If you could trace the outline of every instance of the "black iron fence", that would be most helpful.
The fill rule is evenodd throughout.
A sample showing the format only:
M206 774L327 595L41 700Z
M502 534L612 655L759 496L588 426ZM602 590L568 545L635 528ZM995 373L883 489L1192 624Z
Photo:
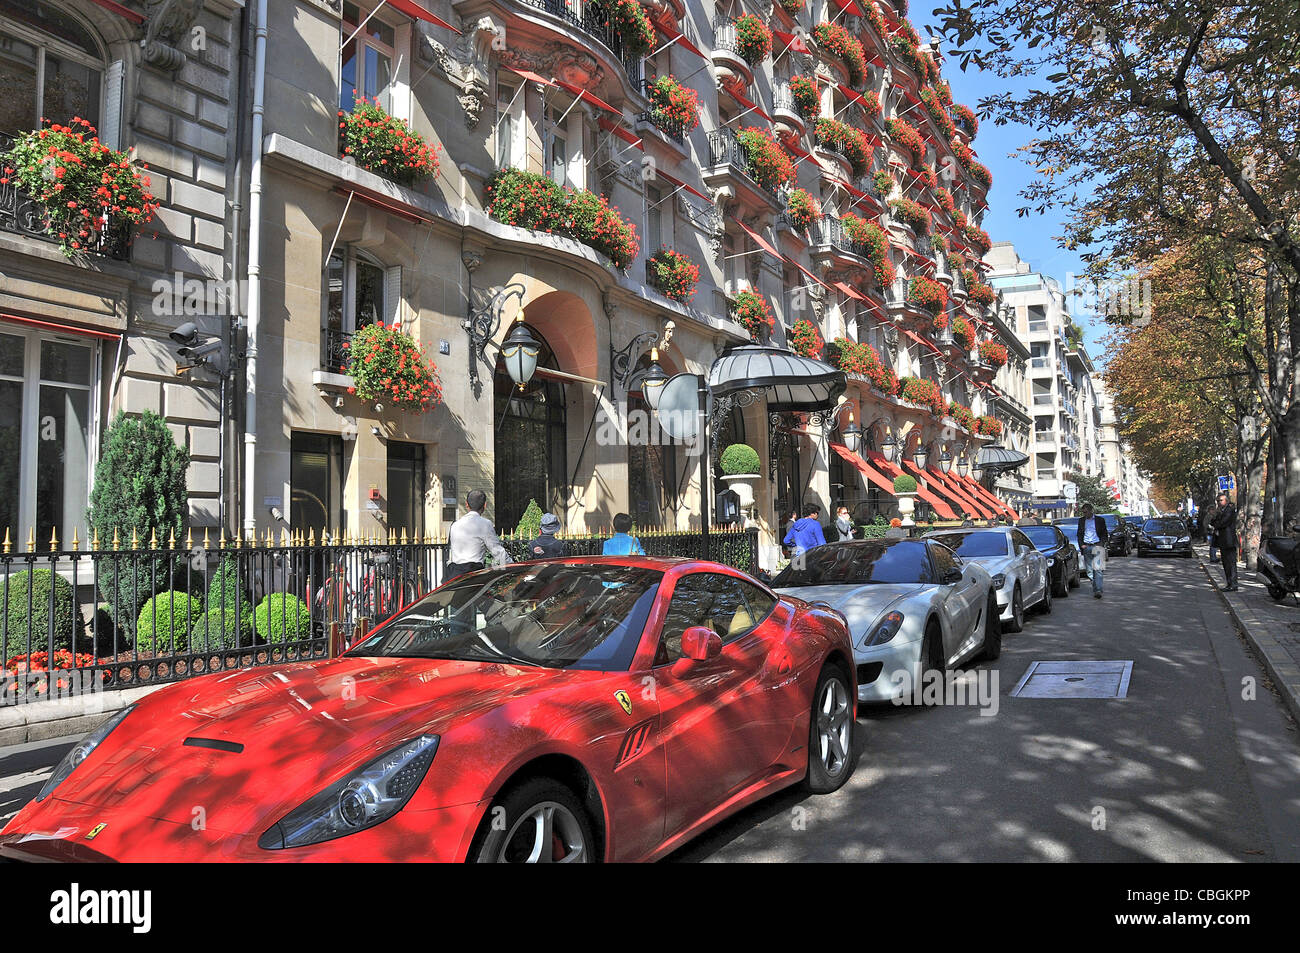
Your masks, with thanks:
M609 11L597 0L589 0L582 4L582 13L575 13L568 0L523 0L529 5L542 10L562 20L570 26L600 41L617 56L633 84L639 83L641 76L641 57L628 50L619 31L610 21Z
M443 581L447 554L446 541L370 538L317 541L284 535L277 542L269 537L256 543L132 540L40 552L30 539L25 553L12 552L7 540L0 558L0 705L77 693L150 684L244 667L325 658ZM638 532L647 555L709 558L749 572L757 569L757 531L713 530L706 550L700 533ZM607 535L562 537L571 556L599 555ZM513 560L526 559L526 539L507 536L502 540Z

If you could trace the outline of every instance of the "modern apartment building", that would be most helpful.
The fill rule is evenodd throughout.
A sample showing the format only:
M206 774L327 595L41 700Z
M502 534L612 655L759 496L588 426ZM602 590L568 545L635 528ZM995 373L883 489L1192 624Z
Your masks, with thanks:
M1129 446L1120 434L1114 410L1113 399L1100 378L1096 383L1100 413L1100 456L1103 481L1118 497L1116 504L1123 513L1145 516L1155 511L1151 497L1151 481L1133 462Z

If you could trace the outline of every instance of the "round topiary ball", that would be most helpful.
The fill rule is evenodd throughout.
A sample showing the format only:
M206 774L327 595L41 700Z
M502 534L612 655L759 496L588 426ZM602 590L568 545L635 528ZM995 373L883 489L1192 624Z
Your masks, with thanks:
M188 593L176 591L168 591L159 594L147 601L142 608L136 624L135 646L138 651L164 653L184 651L188 643L188 638L195 621L202 613L202 602Z
M910 493L915 493L917 490L917 481L911 476L904 474L894 478L893 487L895 494Z
M190 632L189 641L190 651L198 653L251 647L255 640L254 615L252 607L246 603L241 606L242 611L237 614L233 608L224 608L218 603L199 616Z
M720 458L719 465L725 475L755 474L759 472L760 462L758 454L753 448L745 444L733 444L725 448Z
M13 573L5 580L0 576L0 605L7 605L7 657L28 653L27 639L30 630L32 653L50 649L50 610L52 593L54 606L53 649L73 649L84 646L84 621L71 583L47 568Z
M267 595L256 608L254 622L257 634L263 641L275 643L301 641L310 638L310 613L306 603L297 597L286 593L273 593Z
M206 594L206 605L209 610L224 605L230 612L234 611L237 600L241 608L252 610L252 603L248 595L248 589L241 580L238 561L232 557L227 557L221 561L218 568L210 577Z

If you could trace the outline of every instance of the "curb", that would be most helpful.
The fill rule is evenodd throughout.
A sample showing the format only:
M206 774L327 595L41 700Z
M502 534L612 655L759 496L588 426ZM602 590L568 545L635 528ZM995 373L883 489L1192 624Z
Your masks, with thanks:
M1202 570L1225 606L1239 631L1244 635L1252 652L1265 668L1293 719L1300 725L1300 665L1275 638L1268 623L1260 619L1242 597L1235 600L1225 593L1209 569L1204 558L1198 551L1197 556ZM1239 575L1246 571L1239 567Z
M114 714L143 697L171 683L95 693L75 697L0 707L0 747L43 741L71 735L88 734Z

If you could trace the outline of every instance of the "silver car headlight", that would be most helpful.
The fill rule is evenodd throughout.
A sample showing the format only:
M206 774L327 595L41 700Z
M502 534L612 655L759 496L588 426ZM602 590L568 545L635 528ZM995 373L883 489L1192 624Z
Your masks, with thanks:
M892 611L885 616L863 642L863 647L884 644L890 641L900 630L905 617L902 612Z
M1177 543L1190 543L1190 536L1185 536L1178 537Z
M1057 562L1057 558L1048 558L1047 563L1049 567L1055 566Z
M992 577L992 584L994 589L1000 589L1005 585L1006 579L1006 574L1001 573Z
M390 818L404 807L425 776L437 750L439 739L438 735L422 735L385 753L319 793L280 820L259 837L258 846L264 849L278 849L304 846L330 840L372 827Z
M92 733L76 744L59 763L40 790L35 800L39 802L43 800L79 766L112 731L135 709L136 705L131 705L117 713Z

